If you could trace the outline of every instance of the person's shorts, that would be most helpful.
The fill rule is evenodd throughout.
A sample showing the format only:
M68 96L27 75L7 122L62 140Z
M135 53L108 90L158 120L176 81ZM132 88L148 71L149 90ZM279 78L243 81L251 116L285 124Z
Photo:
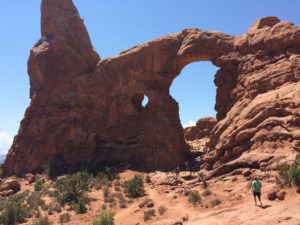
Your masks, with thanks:
M256 195L259 199L261 196L261 192L253 192L253 196L256 197Z

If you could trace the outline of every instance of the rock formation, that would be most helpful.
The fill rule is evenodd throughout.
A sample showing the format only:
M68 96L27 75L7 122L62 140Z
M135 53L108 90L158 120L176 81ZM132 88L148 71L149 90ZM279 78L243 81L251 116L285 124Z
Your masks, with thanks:
M31 103L26 112L3 167L4 174L23 174L27 172L40 172L55 159L65 166L71 166L84 161L98 161L104 163L127 164L144 169L171 169L184 161L189 154L178 113L178 104L169 94L170 84L187 64L197 61L210 61L220 68L215 76L215 83L217 87L216 106L218 124L212 130L209 153L203 160L215 175L225 173L238 167L258 167L262 164L277 157L283 157L300 148L300 120L299 116L300 94L300 30L291 23L282 21L274 17L268 17L257 21L243 36L233 36L218 32L195 29L186 29L179 33L173 34L139 45L121 53L117 56L101 60L93 48L83 22L71 0L42 0L41 38L33 48L28 62L31 91L30 89ZM232 160L238 160L242 154L245 159L249 159L246 154L265 154L272 157L262 157L261 160L244 161L231 165ZM144 108L141 104L145 94L150 101Z
M186 127L184 130L184 135L186 140L188 141L192 141L197 139L208 138L210 137L211 132L215 125L216 125L217 121L215 118L211 117L207 117L198 120L195 126Z

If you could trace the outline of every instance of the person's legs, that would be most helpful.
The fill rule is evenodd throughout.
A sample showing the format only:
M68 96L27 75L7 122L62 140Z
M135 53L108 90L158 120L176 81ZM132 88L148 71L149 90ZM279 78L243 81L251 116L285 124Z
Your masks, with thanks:
M261 193L259 191L258 196L258 198L261 206L262 206L261 197Z
M256 193L254 191L253 193L255 204L255 206L257 206L256 197Z

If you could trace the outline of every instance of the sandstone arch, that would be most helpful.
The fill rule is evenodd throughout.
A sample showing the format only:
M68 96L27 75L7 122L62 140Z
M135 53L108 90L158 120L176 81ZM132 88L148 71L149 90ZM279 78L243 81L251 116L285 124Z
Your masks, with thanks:
M169 88L174 78L179 74L183 67L192 62L209 60L221 69L216 74L217 95L216 108L218 121L210 145L211 151L204 160L208 165L207 169L213 169L218 174L233 168L229 165L224 169L223 164L231 161L246 152L254 150L261 146L269 151L265 144L274 144L278 135L282 138L280 144L285 146L290 151L299 147L299 73L300 61L299 52L300 34L299 29L290 23L281 21L274 17L265 18L256 22L245 35L237 36L227 35L219 32L188 29L139 45L121 53L117 56L101 60L92 47L88 34L71 0L42 0L42 20L41 39L32 49L28 64L31 89L31 104L27 110L17 135L3 167L4 174L22 174L26 172L38 172L45 168L54 157L60 157L68 167L80 161L96 160L124 164L129 163L134 166L146 169L171 169L182 163L189 153L184 138L178 115L178 105L169 93ZM146 94L150 100L145 110L140 110L135 103L139 101L139 94ZM281 127L286 125L290 131L282 135ZM260 165L261 161L256 161L246 166ZM278 94L280 101L273 98ZM274 129L264 130L269 126Z

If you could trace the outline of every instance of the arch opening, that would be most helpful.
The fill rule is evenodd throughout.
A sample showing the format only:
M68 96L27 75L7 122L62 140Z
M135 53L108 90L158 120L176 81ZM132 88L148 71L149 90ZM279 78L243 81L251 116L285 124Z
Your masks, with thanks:
M180 74L174 79L171 85L170 89L170 93L173 98L178 102L179 108L179 115L181 124L183 128L194 126L199 119L206 117L216 117L216 112L214 108L216 103L216 87L214 83L214 76L217 72L218 68L209 61L200 61L191 63L184 67Z
M144 94L143 99L142 104L141 104L144 109L148 104L149 102L149 99L146 94L145 96Z
M132 101L136 108L140 111L147 107L147 106L149 103L149 99L147 95L141 93L137 93L139 94L136 94L132 97Z

